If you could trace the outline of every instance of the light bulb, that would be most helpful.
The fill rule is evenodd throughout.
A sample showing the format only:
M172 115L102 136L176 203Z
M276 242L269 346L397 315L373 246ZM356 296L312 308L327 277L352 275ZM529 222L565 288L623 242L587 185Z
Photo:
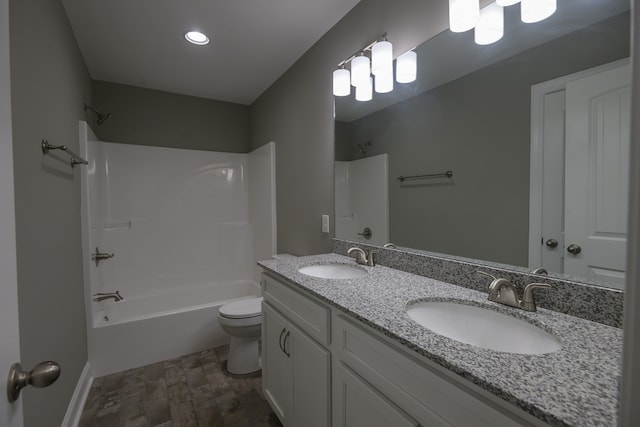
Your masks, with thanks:
M333 72L333 94L336 96L346 96L350 95L351 86L350 83L350 73L348 69L341 68Z
M449 8L450 30L453 32L464 32L474 28L478 20L480 11L479 4L479 0L449 0Z
M495 42L501 39L504 34L504 9L496 3L493 3L481 10L479 21L474 31L474 38L477 45L487 45Z
M390 73L380 73L375 76L375 91L378 93L387 93L393 91L393 68Z
M532 23L539 22L549 17L554 14L557 8L557 4L556 0L522 0L521 5L521 20L525 23Z
M520 2L520 0L496 0L496 4L504 7L514 5Z

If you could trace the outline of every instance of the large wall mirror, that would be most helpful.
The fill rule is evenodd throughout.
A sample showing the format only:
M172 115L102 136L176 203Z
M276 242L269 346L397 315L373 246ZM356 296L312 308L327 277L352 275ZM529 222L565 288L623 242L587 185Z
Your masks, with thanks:
M623 289L624 283L628 173L630 81L630 17L628 0L558 0L558 10L550 19L534 24L520 23L519 6L505 7L505 34L502 40L487 46L475 45L472 31L460 34L446 31L418 46L418 78L413 84L396 84L392 93L374 95L373 101L359 102L351 97L336 97L336 169L336 238L378 245L393 242L396 246L500 263L529 269L541 267L553 272ZM401 181L399 177L419 177Z

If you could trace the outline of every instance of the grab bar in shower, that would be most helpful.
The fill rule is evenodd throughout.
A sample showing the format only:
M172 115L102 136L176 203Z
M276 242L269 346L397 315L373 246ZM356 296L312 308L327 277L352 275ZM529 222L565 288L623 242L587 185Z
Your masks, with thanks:
M53 145L48 143L47 139L42 139L41 144L43 153L47 153L51 150L59 149L65 152L71 156L70 163L72 168L79 164L86 165L88 164L88 162L76 154L72 151L65 145Z
M451 178L453 176L453 172L450 170L447 171L442 173L428 174L421 175L407 176L400 176L396 178L401 182L404 182L405 180L420 179L432 178L443 177Z

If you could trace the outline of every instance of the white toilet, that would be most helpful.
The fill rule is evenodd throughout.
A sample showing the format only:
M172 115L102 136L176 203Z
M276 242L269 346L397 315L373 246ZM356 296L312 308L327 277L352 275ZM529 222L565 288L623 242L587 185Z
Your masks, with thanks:
M227 362L227 371L232 374L246 374L255 372L261 369L260 352L260 346L262 315L262 297L254 297L238 300L221 306L219 310L218 321L223 330L231 336ZM272 256L272 259L278 260L297 257L290 254L277 254Z
M259 344L261 333L262 313L261 304L263 297L255 297L238 300L224 305L219 309L218 321L223 330L231 336L227 362L227 371L232 374L246 374L255 372L261 369L260 363Z

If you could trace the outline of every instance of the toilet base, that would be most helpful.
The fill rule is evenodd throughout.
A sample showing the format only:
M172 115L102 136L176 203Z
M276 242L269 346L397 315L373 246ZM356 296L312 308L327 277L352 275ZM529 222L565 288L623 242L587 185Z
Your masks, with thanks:
M259 345L259 337L242 337L232 336L229 348L227 362L227 371L232 374L239 375L253 373L261 369Z

